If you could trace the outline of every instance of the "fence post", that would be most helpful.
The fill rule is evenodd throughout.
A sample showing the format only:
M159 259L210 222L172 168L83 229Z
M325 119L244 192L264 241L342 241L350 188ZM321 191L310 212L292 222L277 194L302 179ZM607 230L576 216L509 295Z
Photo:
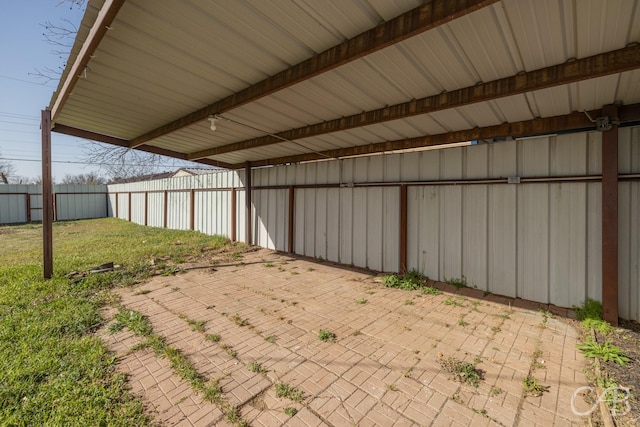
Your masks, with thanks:
M144 194L145 199L144 202L144 225L147 226L148 224L148 191L145 191Z
M294 186L289 186L288 193L288 253L294 253L294 238L295 216L295 190Z
M236 206L237 202L236 198L237 196L236 191L237 191L235 187L232 187L231 190L230 210L231 230L230 240L234 243L237 239L236 233L237 223L237 213Z
M31 207L30 194L28 193L25 194L26 198L25 200L26 202L26 215L27 223L30 223L31 221Z
M195 214L195 193L194 189L191 189L190 192L190 230L194 230Z
M252 200L251 167L251 162L247 161L246 163L245 192L245 240L247 244L252 245L252 223L251 206Z
M52 188L51 145L51 111L47 110L42 110L41 117L41 132L42 154L42 175L43 233L43 275L45 279L51 279L53 272L53 224Z
M163 206L163 227L167 229L168 221L168 217L167 219L168 213L168 191L164 189Z
M407 184L400 184L400 225L399 248L399 273L402 274L406 273L407 267L407 241L408 233L407 220L408 216L407 211Z
M131 204L132 202L132 193L130 192L128 192L128 221L131 222L132 210Z

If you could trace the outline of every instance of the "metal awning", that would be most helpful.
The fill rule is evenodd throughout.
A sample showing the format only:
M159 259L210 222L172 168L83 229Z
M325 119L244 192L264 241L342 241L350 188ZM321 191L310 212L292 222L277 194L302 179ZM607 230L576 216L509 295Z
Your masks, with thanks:
M595 128L590 118L600 117L602 105L618 103L621 123L640 120L640 7L638 0L393 0L332 0L222 1L90 0L69 61L49 107L54 131L212 165L230 168L270 165L360 155L471 140L530 135Z

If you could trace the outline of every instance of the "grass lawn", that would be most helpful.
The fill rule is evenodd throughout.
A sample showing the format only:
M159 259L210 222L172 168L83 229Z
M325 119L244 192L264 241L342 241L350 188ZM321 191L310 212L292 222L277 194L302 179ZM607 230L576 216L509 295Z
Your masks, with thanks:
M94 426L132 426L150 425L151 421L145 414L141 403L127 392L126 378L115 370L115 358L92 333L104 323L100 313L101 306L118 303L110 288L130 285L160 271L164 265L182 264L192 255L224 247L229 241L221 236L207 236L196 232L167 230L139 226L122 220L109 218L104 219L54 223L54 277L49 281L42 280L42 225L0 226L0 426L67 426L71 425ZM111 261L123 267L112 272L87 275L69 273L87 271L93 267Z

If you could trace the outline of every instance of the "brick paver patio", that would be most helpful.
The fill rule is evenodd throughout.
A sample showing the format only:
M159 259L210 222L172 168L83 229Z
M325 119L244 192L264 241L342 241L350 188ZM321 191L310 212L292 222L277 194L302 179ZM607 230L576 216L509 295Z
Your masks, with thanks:
M244 254L242 262L192 270L173 277L157 277L135 288L120 291L123 305L149 316L155 331L166 338L167 343L180 349L206 378L219 379L227 403L239 407L243 418L254 426L396 426L411 425L436 426L517 426L584 425L584 420L571 413L571 397L576 388L588 384L582 371L586 362L576 349L577 331L566 322L543 314L535 304L493 296L473 289L436 284L446 292L439 295L385 288L375 275L326 263L303 259L263 249ZM160 424L187 426L231 425L217 405L205 401L172 371L169 361L157 357L151 349L131 350L141 339L124 330L111 335L104 330L101 335L119 357L119 368L128 373L133 392L142 396ZM476 364L485 374L478 387L456 382L440 363L450 357ZM305 392L303 402L276 397L274 385L281 382ZM525 395L523 381L530 373L549 390L538 397ZM321 342L316 335L321 328L337 334L335 342ZM263 373L248 371L247 366L255 360L267 371ZM205 333L194 330L187 320L204 321ZM218 343L207 340L205 334L220 334ZM284 413L287 407L298 409L293 417ZM240 327L238 319L248 322Z

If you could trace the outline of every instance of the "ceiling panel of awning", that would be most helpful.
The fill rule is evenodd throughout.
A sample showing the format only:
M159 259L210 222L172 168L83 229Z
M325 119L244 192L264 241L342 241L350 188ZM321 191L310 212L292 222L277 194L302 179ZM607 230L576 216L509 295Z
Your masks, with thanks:
M384 142L570 114L576 111L593 110L612 103L628 105L640 102L640 54L626 69L591 78L588 74L569 84L551 84L544 89L502 94L494 99L442 108L432 112L305 137L297 141L274 140L268 145L255 146L245 142L258 138L466 88L626 48L640 42L640 8L637 0L505 0L480 2L456 1L460 8L474 2L473 11L368 54L358 56L337 67L317 73L224 111L213 132L206 117L143 142L146 147L171 150L187 157L211 149L225 147L221 153L200 157L229 165ZM54 111L53 124L131 141L229 97L343 42L422 5L444 8L451 2L406 0L262 1L179 1L125 0L117 10L118 1L91 1L73 52L94 41L87 29L101 23L98 11L114 8L116 13L76 79L70 72L76 58L72 55L51 105L60 104ZM72 91L64 83L73 80Z

